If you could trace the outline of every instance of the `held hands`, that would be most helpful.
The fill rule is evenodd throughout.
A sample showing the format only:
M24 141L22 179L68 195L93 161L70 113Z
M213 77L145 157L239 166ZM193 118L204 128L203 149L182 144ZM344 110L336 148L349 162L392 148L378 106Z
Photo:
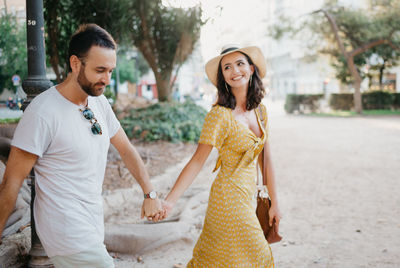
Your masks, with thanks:
M143 202L141 214L141 218L147 217L146 218L150 221L157 222L163 220L168 217L174 206L174 203L165 200L161 201L157 198L155 199L145 198Z
M168 216L172 210L174 205L172 202L169 202L164 200L160 202L162 208L156 213L152 215L154 216L146 216L148 220L150 220L154 222L157 222L163 220L168 217ZM143 219L143 216L142 217Z
M163 209L161 205L161 201L157 198L155 199L148 198L144 199L141 212L141 218L147 217L146 218L155 222L156 222L160 220L161 213L163 212Z

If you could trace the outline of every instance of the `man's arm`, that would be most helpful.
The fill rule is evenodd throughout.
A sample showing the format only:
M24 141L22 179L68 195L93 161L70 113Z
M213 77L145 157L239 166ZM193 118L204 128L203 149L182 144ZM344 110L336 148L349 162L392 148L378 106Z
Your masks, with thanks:
M6 168L3 180L0 186L0 234L1 234L6 223L8 218L13 211L18 194L24 180L32 169L38 157L38 156L25 151L11 145L11 149Z
M141 187L144 193L148 193L154 189L154 188L150 181L148 173L141 158L139 154L129 140L122 128L120 127L116 134L111 138L111 142L118 151L125 165L137 181ZM155 217L162 209L161 206L161 202L157 199L145 199L143 204L142 211L142 217L147 216L145 217L151 218Z

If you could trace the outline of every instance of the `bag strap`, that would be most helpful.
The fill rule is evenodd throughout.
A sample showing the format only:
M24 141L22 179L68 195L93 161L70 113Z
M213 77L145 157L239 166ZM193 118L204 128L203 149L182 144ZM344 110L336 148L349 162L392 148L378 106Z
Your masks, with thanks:
M259 105L258 108L259 113L262 124L265 129L264 123L264 120L262 110L261 105Z
M266 160L265 153L265 149L264 147L261 153L262 153L262 177L260 181L259 171L258 173L257 171L257 185L261 187L262 186L264 185L264 182L263 177L267 183L266 170ZM261 107L261 105L258 106L259 115L261 120L262 126L264 129L264 134L266 131L266 127L264 123L263 113ZM266 135L265 133L264 135Z

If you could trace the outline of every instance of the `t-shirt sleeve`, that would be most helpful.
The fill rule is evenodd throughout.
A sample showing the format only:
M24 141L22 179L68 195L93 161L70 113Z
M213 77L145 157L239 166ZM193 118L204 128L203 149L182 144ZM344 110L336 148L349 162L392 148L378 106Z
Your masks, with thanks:
M108 128L109 132L109 138L111 138L116 134L120 127L120 123L118 119L117 119L113 110L107 99L104 96L103 102L103 106L105 110L107 123Z
M17 126L14 135L11 145L28 152L36 155L42 157L45 152L49 146L51 142L51 131L48 124L43 117L34 112L35 111L30 110L28 106Z
M229 121L227 110L219 106L214 106L208 114L206 115L202 130L199 141L199 143L211 145L215 147L219 150L222 146L229 133L230 126Z

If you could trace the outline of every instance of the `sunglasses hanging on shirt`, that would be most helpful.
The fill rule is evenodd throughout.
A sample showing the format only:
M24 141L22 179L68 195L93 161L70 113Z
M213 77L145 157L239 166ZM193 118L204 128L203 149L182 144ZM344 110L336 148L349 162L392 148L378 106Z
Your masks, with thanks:
M94 115L93 111L87 106L83 109L79 109L85 119L89 120L89 121L91 124L91 130L94 135L102 135L102 130L100 125Z

